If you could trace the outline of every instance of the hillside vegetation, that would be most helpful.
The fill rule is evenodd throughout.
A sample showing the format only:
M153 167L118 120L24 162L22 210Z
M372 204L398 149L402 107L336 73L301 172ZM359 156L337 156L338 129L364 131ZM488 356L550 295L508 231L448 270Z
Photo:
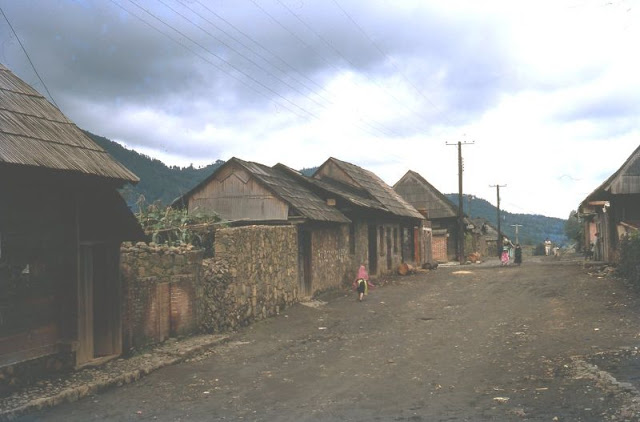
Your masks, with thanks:
M566 220L534 214L511 213L501 209L501 231L507 235L511 240L515 242L515 227L511 226L516 224L523 225L519 228L518 239L521 244L536 245L544 241L547 237L554 243L563 245L567 243L567 239L564 230ZM484 199L471 195L463 195L464 213L472 218L481 217L487 219L493 226L497 228L497 211L496 207ZM458 194L446 194L447 198L457 206L458 202Z
M190 190L221 166L225 161L218 160L214 163L201 168L168 166L158 160L124 147L117 143L106 138L84 131L87 135L116 159L140 178L140 182L135 186L128 185L122 193L129 205L135 204L142 195L147 204L158 202L165 205L169 204L175 199Z

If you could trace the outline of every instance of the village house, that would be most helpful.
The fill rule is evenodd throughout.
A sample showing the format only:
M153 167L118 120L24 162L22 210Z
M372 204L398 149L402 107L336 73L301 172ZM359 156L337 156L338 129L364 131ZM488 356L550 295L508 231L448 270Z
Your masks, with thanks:
M186 207L189 213L216 214L233 226L260 225L291 225L297 227L298 268L290 269L298 272L300 297L308 297L319 291L338 286L348 282L347 275L352 262L347 241L349 233L349 219L337 209L329 205L286 172L257 163L244 161L237 158L231 158L210 176L173 203L177 207Z
M498 243L498 230L484 218L478 217L469 219L469 220L473 227L471 231L473 232L471 250L476 251L482 256L495 256L499 254L497 247ZM505 239L505 235L501 235L500 238ZM502 249L502 245L500 245L500 249Z
M431 262L431 230L425 218L375 174L358 166L330 157L316 171L310 179L280 164L275 166L283 170L288 170L328 203L337 208L351 220L349 227L349 248L353 258L354 268L361 264L367 267L371 275L381 275L394 273L402 262L418 266Z
M0 65L0 239L0 377L0 388L21 383L32 374L49 369L71 368L104 361L122 353L121 296L119 269L119 249L122 241L142 239L145 235L117 190L125 184L138 182L138 178L92 141L56 107L5 67Z
M459 229L458 218L458 208L443 194L419 174L410 170L392 187L396 192L430 221L432 229L432 252L433 260L440 262L453 261L457 259L457 242ZM469 225L465 223L465 227Z
M594 248L594 259L609 262L616 262L619 258L620 238L630 232L640 230L640 147L638 147L615 173L614 173L591 193L580 203L578 211L584 225L585 247L589 248L592 243Z

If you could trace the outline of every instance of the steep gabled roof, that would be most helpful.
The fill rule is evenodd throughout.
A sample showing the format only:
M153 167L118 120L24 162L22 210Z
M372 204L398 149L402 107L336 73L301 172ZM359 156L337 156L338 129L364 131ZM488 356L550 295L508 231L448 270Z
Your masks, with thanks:
M281 200L285 202L302 216L314 221L347 223L351 221L335 208L328 205L320 198L286 172L257 163L246 161L233 157L215 171L208 177L187 193L173 202L173 204L186 203L189 196L212 180L224 168L234 163L240 166L272 193Z
M408 202L418 209L424 208L428 213L428 219L448 218L457 217L458 209L448 198L432 185L417 172L409 170L392 188L401 195ZM409 191L409 185L412 181L415 183L418 189L417 191Z
M335 181L324 180L306 176L298 171L278 162L274 168L288 173L303 182L316 187L323 191L341 198L351 204L360 207L388 211L379 202L371 198L367 192L349 185Z
M397 216L408 217L422 219L424 218L413 206L408 203L390 187L376 175L372 172L350 163L331 157L317 170L313 177L327 182L334 186L339 186L339 182L327 178L323 178L321 174L323 168L329 164L334 164L348 176L356 187L361 189L381 205L383 209Z
M110 156L107 152L92 141L72 122L45 98L0 63L0 164L56 170L96 176L127 182L138 183L138 177Z
M588 201L604 200L608 200L610 195L627 194L640 194L640 145L628 158L621 167L584 199L580 205L581 209Z

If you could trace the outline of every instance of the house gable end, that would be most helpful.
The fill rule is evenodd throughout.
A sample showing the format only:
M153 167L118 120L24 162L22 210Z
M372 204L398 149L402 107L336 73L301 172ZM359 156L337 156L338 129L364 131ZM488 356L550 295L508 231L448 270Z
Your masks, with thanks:
M457 218L457 207L443 194L432 185L425 180L420 174L409 170L393 187L396 192L419 211L427 213L429 219L453 218Z
M289 207L287 203L278 197L259 180L235 162L231 162L217 173L204 184L190 194L188 200L189 213L214 213L226 220L234 221L241 220L270 221L281 221L286 220L289 214Z

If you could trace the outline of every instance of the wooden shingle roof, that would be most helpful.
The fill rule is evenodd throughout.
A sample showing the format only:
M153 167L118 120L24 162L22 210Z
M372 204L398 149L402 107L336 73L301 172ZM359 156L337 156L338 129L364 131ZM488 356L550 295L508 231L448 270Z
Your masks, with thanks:
M458 209L448 198L432 185L417 172L410 170L394 185L393 189L416 208L425 210L428 214L428 219L452 218L457 217Z
M174 201L173 206L188 203L187 198L204 186L215 177L217 173L230 164L235 163L243 168L266 188L296 211L301 216L314 221L344 223L351 223L349 219L337 209L328 205L320 198L312 192L294 177L285 171L258 163L246 161L233 157L204 180L184 195Z
M608 200L610 195L629 194L640 194L640 145L627 159L622 166L582 201L580 208L584 207L588 202L598 200Z
M327 181L337 189L339 188L339 184L319 176L324 166L330 163L335 165L343 171L351 180L355 186L363 190L374 200L378 203L376 208L381 208L397 216L408 217L420 219L424 218L414 207L407 202L381 179L372 172L350 163L330 157L318 170L314 175L314 178Z
M103 149L90 139L56 107L44 97L0 63L0 164L49 169L108 178L123 182L138 183L138 177L114 159Z

